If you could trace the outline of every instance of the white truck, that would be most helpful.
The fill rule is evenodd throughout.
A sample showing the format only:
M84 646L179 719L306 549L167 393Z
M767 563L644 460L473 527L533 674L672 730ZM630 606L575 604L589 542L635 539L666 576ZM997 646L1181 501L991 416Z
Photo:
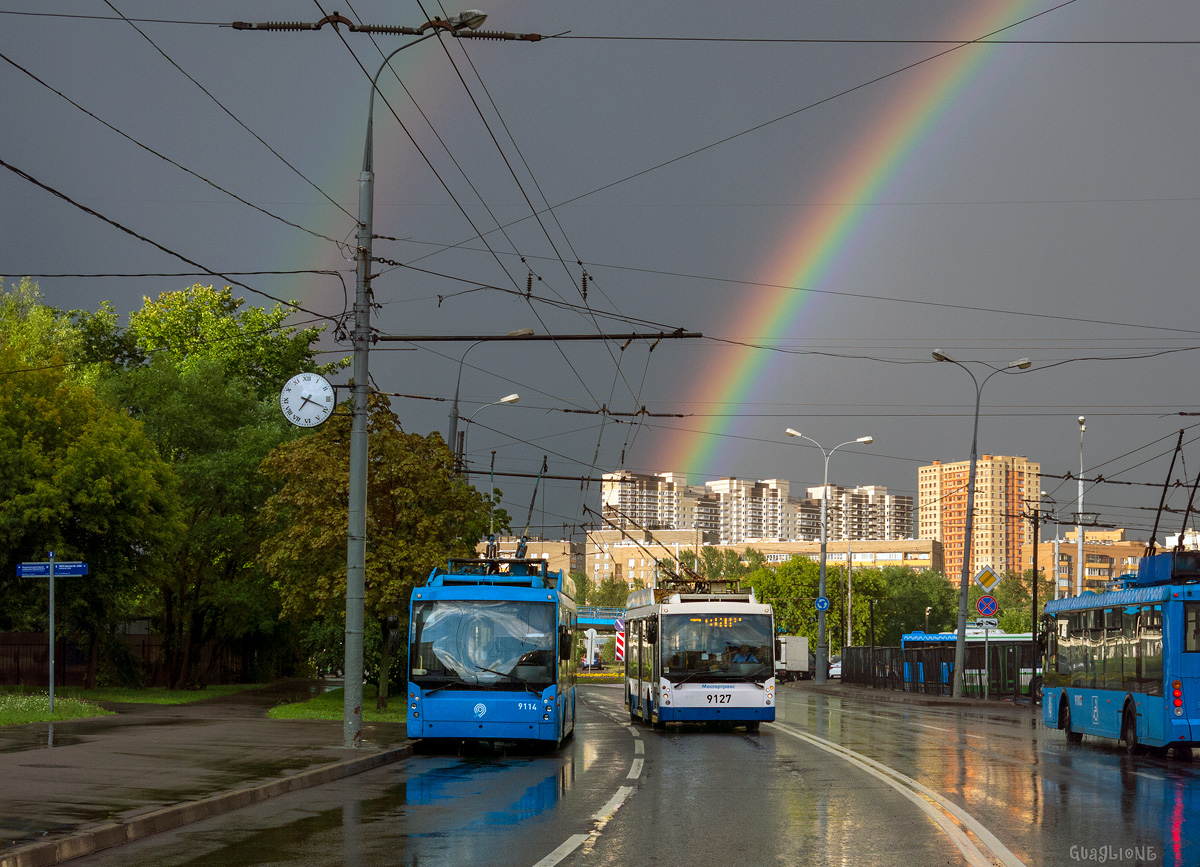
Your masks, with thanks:
M809 651L809 641L807 637L792 635L778 635L776 639L776 654L775 665L776 679L783 682L810 678L812 662Z

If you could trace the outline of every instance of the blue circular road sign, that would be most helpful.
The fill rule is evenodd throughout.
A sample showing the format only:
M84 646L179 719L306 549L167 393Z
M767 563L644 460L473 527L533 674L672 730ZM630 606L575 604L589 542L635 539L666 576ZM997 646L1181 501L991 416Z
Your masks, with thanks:
M997 602L995 598L989 595L985 595L980 598L977 603L977 609L980 615L984 617L990 617L996 614L997 610Z
M818 611L824 611L828 610L830 603L828 598L824 596L820 596L816 598L815 606Z

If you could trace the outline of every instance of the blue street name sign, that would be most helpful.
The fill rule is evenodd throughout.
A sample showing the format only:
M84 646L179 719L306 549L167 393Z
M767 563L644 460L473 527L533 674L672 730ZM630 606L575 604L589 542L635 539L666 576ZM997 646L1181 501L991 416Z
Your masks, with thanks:
M88 568L86 563L79 561L61 561L54 563L54 577L79 577L88 575ZM17 565L17 576L22 577L50 577L50 562L26 562Z
M830 603L829 599L825 596L821 596L816 599L815 606L818 611L824 611L828 610Z

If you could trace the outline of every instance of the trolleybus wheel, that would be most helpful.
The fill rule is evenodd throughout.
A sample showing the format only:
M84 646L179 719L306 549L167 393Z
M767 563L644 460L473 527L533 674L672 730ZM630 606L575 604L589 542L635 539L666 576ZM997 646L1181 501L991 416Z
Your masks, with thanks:
M1043 695L1043 683L1042 678L1039 676L1033 679L1031 687L1031 696L1034 703L1039 705L1042 703Z
M1137 739L1136 726L1136 715L1131 709L1127 708L1124 713L1122 724L1122 739L1126 753L1129 755L1137 755L1142 751Z
M1068 742L1077 743L1082 741L1082 733L1073 731L1071 727L1071 715L1069 703L1064 699L1059 713L1060 727L1066 732L1066 738Z
M748 733L755 733L759 732L760 728L760 721L751 721L746 724L746 729Z

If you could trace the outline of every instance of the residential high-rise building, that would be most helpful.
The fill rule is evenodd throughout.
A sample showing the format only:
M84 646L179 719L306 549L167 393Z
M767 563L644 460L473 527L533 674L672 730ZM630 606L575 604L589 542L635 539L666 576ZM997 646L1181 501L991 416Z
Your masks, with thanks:
M973 547L969 562L972 575L987 565L1000 573L1021 570L1021 546L1032 541L1031 523L1023 518L1027 499L1036 499L1040 492L1040 465L1023 457L985 455L977 460L974 505ZM946 463L935 461L918 469L918 538L941 541L943 548L947 576L960 575L963 566L969 469L969 461Z
M686 477L678 473L646 474L619 472L604 474L602 485L602 512L609 525L629 529L691 531L694 543L732 545L761 541L813 541L821 538L820 505L823 487L809 488L807 498L792 497L790 482L778 478L754 481L726 477L695 486L686 484ZM828 514L829 540L897 540L913 538L913 497L889 495L885 487L875 486L848 488L830 485Z

